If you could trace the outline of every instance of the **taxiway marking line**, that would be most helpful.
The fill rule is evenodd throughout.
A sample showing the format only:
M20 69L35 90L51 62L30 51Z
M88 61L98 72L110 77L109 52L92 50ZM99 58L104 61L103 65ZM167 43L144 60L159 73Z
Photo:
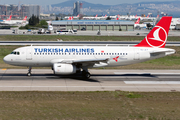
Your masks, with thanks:
M156 85L161 84L180 84L180 81L124 81L126 85L127 84L158 84Z

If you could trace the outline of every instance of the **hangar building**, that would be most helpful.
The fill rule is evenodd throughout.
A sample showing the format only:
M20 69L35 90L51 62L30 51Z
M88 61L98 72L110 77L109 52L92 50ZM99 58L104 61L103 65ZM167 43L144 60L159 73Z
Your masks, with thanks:
M134 29L134 23L133 21L117 20L61 20L57 21L53 21L51 22L53 27L55 28L53 29L60 30L67 30L71 29L75 30L73 29L88 31L95 31L99 30L104 31L133 31Z

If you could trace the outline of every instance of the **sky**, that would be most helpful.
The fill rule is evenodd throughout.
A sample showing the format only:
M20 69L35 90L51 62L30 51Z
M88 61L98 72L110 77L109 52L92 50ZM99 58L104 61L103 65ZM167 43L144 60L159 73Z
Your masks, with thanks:
M19 4L17 3L21 2L21 4L31 4L46 5L55 4L67 1L69 0L0 0L0 4ZM113 5L125 3L132 3L145 2L149 2L150 0L126 0L127 1L121 0L82 0L83 1L85 1L91 3L98 4L109 5ZM152 0L150 1L162 1L160 2L165 1L176 1L173 0ZM76 1L82 1L80 0L78 0ZM179 1L180 1L180 0L176 0Z

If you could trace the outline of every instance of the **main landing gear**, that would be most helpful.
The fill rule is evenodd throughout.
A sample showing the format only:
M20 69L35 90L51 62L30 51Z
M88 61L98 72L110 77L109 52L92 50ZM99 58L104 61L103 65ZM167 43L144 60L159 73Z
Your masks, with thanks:
M83 70L82 73L82 77L85 79L89 79L91 75L87 70Z
M27 75L27 76L31 76L32 75L31 72L32 67L29 67L29 69Z

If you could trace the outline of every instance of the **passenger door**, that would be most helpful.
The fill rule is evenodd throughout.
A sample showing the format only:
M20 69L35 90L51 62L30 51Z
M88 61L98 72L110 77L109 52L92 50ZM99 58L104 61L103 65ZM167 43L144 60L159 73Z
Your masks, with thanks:
M27 48L26 51L26 60L32 60L32 52L31 48Z

